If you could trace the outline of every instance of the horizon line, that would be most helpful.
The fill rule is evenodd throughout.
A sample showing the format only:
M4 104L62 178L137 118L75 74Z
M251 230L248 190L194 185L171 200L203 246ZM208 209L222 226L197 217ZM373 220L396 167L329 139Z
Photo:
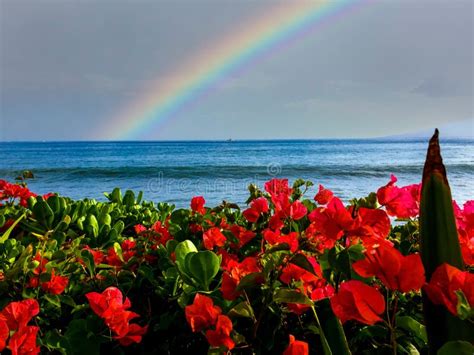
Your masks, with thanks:
M425 140L430 138L431 134L421 136L389 136L367 137L358 137L354 138L342 137L330 137L308 138L248 138L236 139L232 138L226 139L222 138L216 139L164 139L120 140L78 139L66 140L68 139L37 140L0 140L0 143L164 143L209 142L229 143L240 142L254 142L301 141L378 141L382 140L389 141L408 141ZM445 137L440 137L441 140L474 140L474 136L447 136Z

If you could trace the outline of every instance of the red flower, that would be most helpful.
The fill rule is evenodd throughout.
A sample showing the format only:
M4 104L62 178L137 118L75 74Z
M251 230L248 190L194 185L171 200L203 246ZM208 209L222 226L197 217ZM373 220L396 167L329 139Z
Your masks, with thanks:
M205 199L201 196L195 196L197 197L193 197L191 201L191 207L192 211L193 211L200 214L205 214L206 210L204 206L205 204Z
M206 337L209 343L213 347L219 347L223 346L230 350L234 348L235 344L230 336L233 326L231 320L227 316L223 315L219 315L217 320L216 329L210 329L206 331Z
M51 274L51 278L49 281L41 283L41 288L46 292L54 295L58 295L64 292L64 291L68 284L69 280L68 277L55 275L55 270L53 269Z
M131 320L139 316L137 313L126 310L131 307L130 299L126 298L124 299L122 292L117 288L113 287L109 287L101 293L93 292L87 293L86 296L93 311L100 317L104 319L106 325L116 334L114 338L118 340L122 345L126 346L135 342L137 343L141 341L142 335L146 333L148 326L142 327L136 324L130 324Z
M215 246L220 247L224 246L227 239L226 238L221 232L219 228L217 227L213 227L203 233L203 243L205 248L209 250L212 250Z
M423 289L434 304L443 305L454 315L457 316L457 309L458 299L455 292L458 291L462 291L468 302L471 307L474 307L474 275L466 271L464 272L446 263L444 263L437 268L432 275L430 282L425 285Z
M385 301L383 295L376 289L367 285L360 281L356 280L350 280L341 284L338 293L331 298L331 307L334 313L341 321L343 323L349 320L356 320L365 324L372 325L381 320L380 315L385 311Z
M307 257L308 261L312 264L316 275L292 263L287 264L283 270L280 279L283 283L290 285L293 281L302 282L302 290L314 301L318 301L322 299L330 297L334 294L334 290L332 286L327 284L325 279L322 276L320 267L312 257ZM296 313L300 314L310 308L305 305L288 304L289 308Z
M142 336L147 332L148 328L148 326L146 326L142 327L136 324L130 324L127 333L123 335L114 337L114 339L118 340L120 344L124 346L128 346L132 344L133 343L140 343L142 339Z
M45 267L49 260L41 256L39 252L37 252L35 256L32 260L37 261L39 261L39 265L33 271L33 275L36 275L32 277L31 277L28 283L28 287L32 287L34 288L39 286L39 275L46 271L46 267Z
M10 331L19 329L25 327L30 320L39 313L39 305L36 299L27 299L22 301L12 302L5 307L0 313L0 317L4 319L6 322Z
M31 197L36 197L37 195L33 193L27 188L17 184L13 184L8 182L4 180L0 180L0 201L8 199L13 200L18 199L20 206L27 207L27 200Z
M124 337L128 334L130 326L130 321L135 318L140 317L137 313L130 311L126 310L123 308L117 308L111 307L105 311L102 317L109 328L116 334L118 339Z
M288 185L288 179L279 179L275 178L265 183L264 187L267 192L272 196L281 194L289 196L292 192L292 190Z
M240 248L246 244L256 236L256 233L252 231L248 230L247 230L243 227L238 225L234 225L229 229L238 240L239 241L237 246ZM236 245L232 245L233 247Z
M325 189L323 185L319 185L319 190L317 194L315 195L314 199L318 204L325 205L330 202L330 201L334 196L333 192L331 190Z
M101 293L94 292L90 292L86 294L86 298L87 298L92 309L99 317L104 318L104 314L110 309L115 310L125 310L131 307L130 299L125 298L125 303L122 292L118 288L114 287L109 287Z
M198 332L210 327L216 324L218 317L221 313L221 308L214 305L213 301L210 297L197 293L194 299L193 304L185 307L185 313L186 319L191 328L193 332Z
M121 243L122 255L123 261L121 261L113 246L108 249L108 253L106 259L107 264L119 267L130 260L136 253L135 246L136 248L136 243L134 240L126 239Z
M105 257L104 253L100 250L94 250L87 245L82 249L89 251L93 257L94 261L94 263L96 266L104 262Z
M389 234L391 227L390 220L386 212L380 209L372 209L360 207L357 212L356 224L352 230L347 233L354 243L359 237L361 239L363 244L367 247L374 243L378 242L382 239L385 239Z
M2 351L6 346L6 342L9 336L9 329L7 323L5 319L4 320L1 314L0 315L0 351Z
M388 242L384 241L379 244L375 244L365 252L365 259L357 261L353 264L353 269L360 275L364 277L370 277L375 276L380 279L385 286L392 290L398 290L404 293L415 290L419 290L423 285L425 281L424 268L419 254L413 254L404 256Z
M456 218L459 241L464 262L466 265L473 266L474 264L474 200L465 202L462 211L454 201L453 205Z
M297 200L290 205L287 212L287 215L294 220L298 220L302 218L306 215L307 211L307 208L298 200Z
M224 299L229 300L233 300L239 296L240 292L236 290L236 286L237 287L241 279L247 275L261 271L261 270L258 264L258 259L255 257L247 257L240 263L232 260L227 263L224 269L225 271L223 275L221 290Z
M171 240L173 238L168 229L168 223L167 221L164 225L161 221L158 221L153 224L152 229L154 232L153 238L157 243L159 245L166 245L167 241Z
M138 224L134 226L135 233L138 235L147 230L147 228L141 224Z
M283 235L278 231L275 232L269 229L265 229L263 232L263 236L264 238L270 245L274 245L286 243L289 247L291 252L296 252L298 249L299 244L298 241L298 235L296 232L292 232L287 235Z
M296 340L294 336L290 334L289 337L289 344L288 346L283 353L283 355L308 355L309 353L309 347L307 342Z
M309 216L310 221L314 224L314 229L327 238L337 240L342 237L345 231L351 230L354 225L354 221L349 211L344 206L341 200L335 197L333 197L325 209L320 207L310 213Z
M35 354L39 353L39 348L36 344L36 335L39 328L34 326L28 326L27 324L33 317L39 313L39 307L38 302L34 299L28 299L16 302L12 302L5 307L0 313L0 352L4 349L10 333L14 332L11 337L8 343L8 347L12 352L12 354Z
M377 194L377 199L381 205L385 206L388 214L399 218L404 218L415 217L419 212L420 189L421 185L417 184L401 187L394 186L397 179L394 175L391 175L391 179L388 184L378 189Z
M263 197L262 197L255 199L251 202L250 207L244 211L243 210L243 215L249 222L253 223L257 221L261 214L266 213L268 212L269 208L267 199Z
M27 326L20 329L12 335L9 341L8 347L11 351L12 355L35 354L39 354L40 348L36 342L37 334L40 328L36 326Z

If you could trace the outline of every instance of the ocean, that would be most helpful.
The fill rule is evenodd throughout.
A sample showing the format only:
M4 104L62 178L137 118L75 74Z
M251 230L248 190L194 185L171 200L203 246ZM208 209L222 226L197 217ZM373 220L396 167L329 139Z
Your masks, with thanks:
M316 185L306 194L309 198L313 197L318 185L322 184L346 201L354 197L362 197L388 182L391 174L397 175L399 186L420 182L427 146L426 139L394 140L298 140L250 141L99 142L0 142L0 178L12 181L22 170L31 170L36 177L27 182L31 190L39 194L54 192L73 198L94 198L98 200L105 200L103 193L112 191L114 187L144 192L144 199L159 202L168 202L180 207L187 207L191 198L197 195L204 196L209 206L217 205L224 200L244 205L248 195L247 187L251 182L263 188L264 182L273 178L287 178L292 182L299 177L311 181ZM454 199L461 203L474 198L474 140L441 140L442 153Z

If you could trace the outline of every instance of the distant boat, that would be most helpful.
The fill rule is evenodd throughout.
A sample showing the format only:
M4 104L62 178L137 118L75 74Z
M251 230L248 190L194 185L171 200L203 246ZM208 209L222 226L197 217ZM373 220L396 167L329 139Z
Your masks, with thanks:
M228 142L232 142L232 139L230 138L226 141Z

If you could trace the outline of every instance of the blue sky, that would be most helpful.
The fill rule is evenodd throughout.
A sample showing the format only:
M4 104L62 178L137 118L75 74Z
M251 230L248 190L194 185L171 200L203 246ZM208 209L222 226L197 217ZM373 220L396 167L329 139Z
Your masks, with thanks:
M451 135L473 136L473 2L461 0L383 0L361 2L356 9L299 40L272 53L228 78L210 95L180 113L164 126L153 128L145 138L160 139L244 139L358 137L375 137L427 131L438 125ZM218 41L222 34L238 31L246 20L275 6L275 1L132 1L64 1L1 0L0 5L0 140L80 140L100 136L103 121L113 125L114 119L145 93L149 83L172 74L176 64Z

